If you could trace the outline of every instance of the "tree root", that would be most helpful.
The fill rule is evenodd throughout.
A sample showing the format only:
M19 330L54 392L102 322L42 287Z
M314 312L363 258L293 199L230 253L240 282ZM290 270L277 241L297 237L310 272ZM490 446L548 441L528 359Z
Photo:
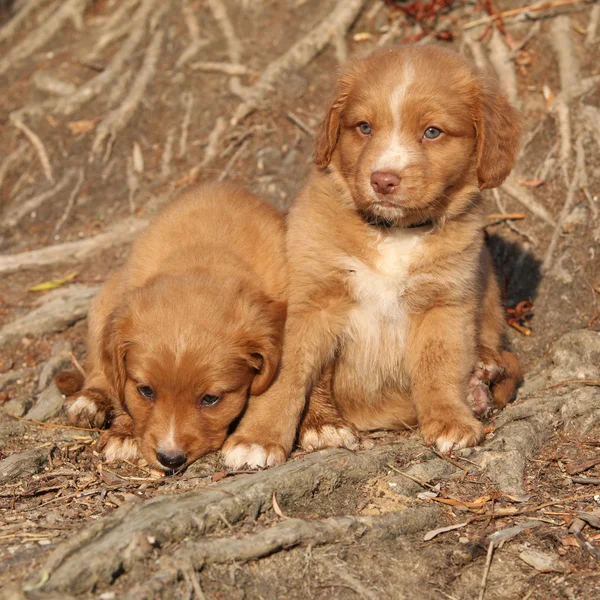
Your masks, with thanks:
M28 16L44 2L44 0L29 0L8 22L4 24L0 31L0 43L11 38L18 30L27 19Z
M529 210L548 224L554 227L556 222L545 208L534 199L532 195L519 186L513 179L509 177L500 188L503 190Z
M75 200L81 189L83 185L85 177L85 172L83 168L81 168L79 174L78 179L73 189L70 194L64 211L60 218L57 222L54 229L55 237L69 217L75 202Z
M335 28L347 31L367 4L367 0L339 0L333 12L309 33L298 41L284 54L269 64L249 91L248 98L238 106L232 118L232 125L236 125L261 105L265 98L272 90L276 83L280 81L287 71L304 67L331 42L331 33Z
M580 80L579 69L579 65L575 51L571 34L572 27L570 18L566 15L562 15L553 19L551 30L551 39L558 61L561 86L561 90L566 90L575 84Z
M517 82L517 78L513 62L511 59L510 53L498 29L494 28L490 43L490 60L495 70L502 85L508 96L511 103L515 106L520 108L522 103L518 93Z
M10 120L15 127L24 133L31 143L38 155L45 175L48 180L53 183L54 179L53 173L49 158L43 143L37 134L33 132L30 128L23 123L19 114L15 112L10 115Z
M145 219L135 218L127 218L113 225L94 237L50 246L36 250L16 254L0 256L0 273L6 273L25 268L57 264L73 263L84 259L99 252L131 241L148 223Z
M5 158L0 166L0 189L1 191L6 176L14 167L18 165L25 156L28 148L27 144L23 142L12 152Z
M185 106L185 112L181 127L181 134L179 142L178 158L181 158L186 154L190 123L191 123L192 112L194 101L194 97L192 92L188 90L182 94L182 100Z
M93 142L90 157L91 163L99 152L104 142L108 137L108 142L104 160L107 161L115 139L120 132L125 128L143 100L146 88L155 75L164 36L163 32L159 30L154 35L150 44L145 52L144 61L128 95L120 106L108 114L97 127L95 138Z
M9 52L0 61L0 76L12 68L20 61L28 57L46 44L61 28L66 20L70 19L78 23L77 15L79 15L79 20L90 0L67 0L59 4L58 8L54 7L49 17L38 27L20 42L13 46Z
M139 0L127 0L121 2L110 17L103 26L105 33L101 35L91 51L86 57L86 61L94 61L107 46L124 36L131 31L132 23L129 17L130 12L139 2ZM138 15L134 16L135 21Z
M378 447L368 452L353 453L347 450L336 449L311 454L302 459L206 489L179 496L155 498L149 502L125 505L106 518L92 524L56 548L42 569L50 576L43 591L66 591L75 594L91 590L95 585L112 582L115 573L130 571L134 565L155 551L147 540L150 535L158 545L177 542L189 536L202 535L224 529L224 522L234 524L244 519L254 519L272 506L272 495L276 492L280 503L284 508L308 502L316 490L327 493L343 488L351 488L385 468L386 463L404 449L417 447L416 443L407 442ZM219 549L221 558L228 556L226 548L229 544L239 552L249 552L252 544L242 541L236 546L234 540L228 539L213 546L215 554ZM321 526L325 531L324 536L340 530L341 522L328 525L315 525L313 533ZM295 529L292 524L286 535L305 534L306 529ZM264 544L273 542L267 531L258 538ZM276 541L281 530L276 529L273 536ZM350 527L355 523L347 522L345 526ZM198 553L203 552L197 544Z
M591 46L595 43L597 36L598 30L600 23L600 5L596 4L598 5L593 6L590 14L590 18L589 23L587 29L587 33L585 41L585 46Z
M25 202L21 203L17 203L15 207L7 212L4 219L5 224L10 227L13 227L19 223L23 217L38 209L44 203L67 187L74 175L74 170L67 170L63 176L52 188L34 196Z
M146 32L148 18L159 0L142 0L142 4L136 12L132 20L133 25L128 23L130 33L127 39L112 58L110 64L98 75L79 88L77 92L70 97L59 100L54 106L54 113L65 115L70 115L101 94L114 79L119 76L126 62L130 60L135 50L144 38Z
M184 18L189 32L190 40L189 44L179 57L174 66L175 70L179 69L197 55L200 50L210 43L206 40L201 39L200 34L200 28L193 7L187 3L183 10Z
M268 556L280 551L299 546L318 546L367 538L372 539L392 538L415 533L434 526L439 512L439 508L430 506L418 509L409 509L380 516L336 517L320 520L288 519L262 531L237 538L228 537L217 539L187 542L170 557L165 560L159 560L155 568L156 572L150 580L131 589L122 598L129 600L144 598L158 598L169 592L181 576L185 567L198 571L208 564L246 562Z

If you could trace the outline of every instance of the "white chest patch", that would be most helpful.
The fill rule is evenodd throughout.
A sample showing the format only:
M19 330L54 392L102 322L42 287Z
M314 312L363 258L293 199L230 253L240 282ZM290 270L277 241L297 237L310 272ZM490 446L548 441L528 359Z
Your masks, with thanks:
M422 252L422 233L411 230L400 229L381 238L377 243L376 249L379 255L374 265L370 266L353 257L346 260L343 266L350 271L348 280L351 294L356 302L356 306L351 312L348 326L345 333L345 345L344 358L356 369L366 369L371 372L375 370L385 377L402 362L408 323L408 319L404 297L411 284L409 273L410 267Z

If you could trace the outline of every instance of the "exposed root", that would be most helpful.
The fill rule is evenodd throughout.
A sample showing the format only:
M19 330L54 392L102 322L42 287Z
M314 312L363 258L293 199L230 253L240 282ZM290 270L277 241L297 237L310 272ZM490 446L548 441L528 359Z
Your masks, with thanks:
M13 46L0 61L0 76L12 68L20 61L28 57L46 44L62 27L65 22L70 19L77 21L77 14L80 18L90 0L67 0L60 3L58 7L54 7L49 17L45 20L33 31L20 42Z
M268 556L280 551L299 546L318 546L365 538L376 539L391 536L395 537L415 533L425 529L435 522L437 511L433 506L419 509L410 509L378 516L358 516L336 517L320 520L287 519L261 531L238 538L229 537L188 542L174 552L172 556L158 562L155 575L148 581L130 590L124 597L129 600L136 598L153 596L159 590L172 585L177 581L183 565L190 564L197 571L210 564L246 562Z
M19 113L11 113L10 119L14 126L25 134L38 154L45 175L48 180L53 183L54 179L53 173L49 159L43 143L37 134L36 134L27 126L23 122L18 114Z
M568 162L570 158L572 149L571 140L571 134L570 113L569 108L565 102L558 102L554 108L554 111L558 119L558 126L560 137L560 153L559 153L562 169L565 176L565 182L567 179L567 172Z
M127 163L127 174L128 196L128 202L130 214L134 214L136 207L135 201L135 197L139 188L139 180L136 174L136 171L134 167L134 162L132 158L128 156Z
M587 29L587 33L585 41L586 46L593 46L596 40L598 32L600 21L600 5L597 4L591 8L589 23Z
M589 105L585 105L581 107L581 114L584 118L584 126L589 130L590 130L599 146L600 148L600 109L594 106Z
M0 31L0 43L11 38L18 30L27 19L31 13L41 5L45 0L29 0L8 22L4 24Z
M595 75L582 79L568 88L561 91L556 97L551 106L551 110L562 102L568 105L573 101L586 94L594 90L597 85L600 84L600 75Z
M164 36L163 32L159 30L154 35L145 53L143 64L136 78L128 95L120 106L108 114L97 127L96 135L91 148L90 163L97 156L104 142L108 139L107 148L104 160L107 161L115 139L120 132L125 128L143 100L146 88L150 82L154 78Z
M225 119L222 117L218 117L208 139L208 144L205 150L204 156L201 165L202 169L212 162L216 158L220 141L226 130L227 125Z
M130 24L128 24L129 36L112 58L110 64L98 75L79 88L75 94L56 103L54 110L57 114L70 115L102 93L113 80L121 73L126 62L131 59L134 52L145 36L146 32L146 23L150 14L159 0L142 0L142 4L136 12Z
M529 210L548 224L554 227L556 222L545 208L534 199L533 196L517 184L510 176L501 187L503 190Z
M519 235L529 241L533 247L537 247L538 243L537 239L519 228L510 220L505 220L504 224L515 233ZM497 188L492 190L498 209L505 216L507 212L499 192Z
M4 221L10 228L17 225L23 217L37 210L43 204L67 187L74 175L74 170L67 170L63 176L52 188L34 196L25 202L16 202L15 207L7 212Z
M576 145L577 157L577 165L574 172L567 192L567 196L554 230L542 264L542 272L547 273L552 265L553 258L564 223L571 211L580 180L580 166L584 165L583 150L583 145L579 137Z
M236 162L237 162L245 151L249 143L247 138L238 148L231 157L223 170L219 176L218 181L224 181L229 175Z
M23 142L12 152L4 159L0 165L0 189L1 191L6 176L15 166L19 164L26 154L28 148L27 144Z
M561 85L561 90L566 90L578 82L580 78L579 71L579 65L575 51L571 34L572 27L570 18L566 15L562 15L555 18L552 23L550 38L558 60L559 70Z
M192 64L191 67L194 70L198 70L206 72L218 72L230 75L244 75L249 73L249 71L244 65L231 63L215 62L201 61Z
M182 100L185 106L185 111L181 129L181 135L179 141L179 145L178 158L182 158L186 154L190 123L191 123L192 112L194 101L193 95L191 91L187 91L182 94Z
M498 76L503 88L506 92L510 100L513 105L519 107L521 103L517 87L517 79L513 61L511 59L510 53L499 31L495 27L490 42L490 60Z
M139 0L125 0L120 3L112 14L104 24L102 28L105 32L100 37L92 50L86 57L86 61L92 61L97 58L104 48L124 36L131 31L132 25L132 21L129 16L130 11L139 3Z
M554 156L558 149L559 149L560 143L558 140L552 147L547 154L544 160L536 170L533 179L538 179L542 180L547 181L551 171L554 166L556 162Z
M75 202L75 200L81 189L83 185L85 177L85 173L83 168L80 169L78 179L68 199L67 204L64 211L59 220L56 224L54 230L54 235L56 236L60 229L64 224L70 215Z
M478 68L484 71L488 69L489 64L485 54L483 50L482 44L473 33L466 33L464 37L464 41L470 50L471 52L472 58Z
M230 62L234 64L240 64L242 57L242 46L236 34L223 2L220 0L208 0L207 3L225 38L227 45ZM241 83L239 77L235 76L230 79L230 91L242 99L246 98L248 91Z
M200 34L200 28L196 17L194 8L188 3L183 10L184 17L188 30L190 38L190 43L176 62L174 68L179 69L197 55L199 51L207 45L209 41L201 39Z
M338 27L337 26L334 30L332 39L335 52L338 63L343 64L347 61L348 55L348 50L346 40L345 38L346 30Z
M331 30L340 30L347 31L366 5L367 0L339 0L333 11L321 23L305 36L299 40L284 54L269 64L249 91L248 98L237 107L232 119L232 125L236 125L262 104L266 96L288 71L304 67L331 42ZM211 0L211 4L217 1Z
M175 128L173 127L168 130L164 148L161 158L161 177L166 180L171 174L171 163L173 156L173 146L175 138Z
M31 81L40 91L57 96L68 96L75 93L77 91L76 87L72 84L61 80L44 71L36 71L33 75Z
M113 225L94 237L50 246L41 249L29 251L17 254L6 254L0 257L0 273L10 272L29 267L35 267L54 264L60 264L77 262L106 249L112 248L130 241L147 225L147 220L138 218L128 218Z

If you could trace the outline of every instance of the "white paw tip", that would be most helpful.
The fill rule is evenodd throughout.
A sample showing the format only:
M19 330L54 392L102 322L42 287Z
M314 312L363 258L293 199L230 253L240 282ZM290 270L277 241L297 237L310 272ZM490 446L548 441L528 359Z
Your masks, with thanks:
M138 449L136 440L132 438L111 438L108 442L104 450L104 455L107 462L113 462L123 460L131 460L136 458L138 454Z
M239 444L230 449L223 451L223 458L226 465L233 469L238 469L245 465L251 468L256 468L270 466L275 463L269 461L274 459L268 455L265 449L261 446L257 444Z
M326 425L319 431L312 429L305 432L302 437L301 446L308 450L316 450L329 447L345 447L350 449L354 449L358 447L358 443L352 431L344 427L337 427L330 425Z
M86 414L92 416L94 416L98 411L97 407L93 400L85 396L78 396L74 402L71 405L68 410L69 413L75 415L81 415Z

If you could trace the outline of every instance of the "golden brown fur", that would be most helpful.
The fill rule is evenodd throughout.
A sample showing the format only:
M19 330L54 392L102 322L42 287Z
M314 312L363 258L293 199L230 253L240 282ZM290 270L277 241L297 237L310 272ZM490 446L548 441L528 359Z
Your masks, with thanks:
M352 431L419 426L425 442L444 450L476 444L484 431L472 411L481 412L482 380L498 381L493 404L499 407L508 401L520 376L518 361L500 348L504 322L499 292L484 239L480 189L498 186L511 170L518 149L519 119L496 84L457 54L436 47L407 47L382 50L355 62L342 74L316 144L316 169L290 211L288 221L289 302L281 374L266 394L253 400L243 421L222 449L230 466L275 464L283 461L291 449L301 420L300 444L313 448L355 444Z
M164 469L180 467L221 446L231 425L245 409L249 394L260 395L268 388L278 369L286 307L286 281L284 247L284 224L280 213L248 192L227 184L212 184L189 189L163 211L136 240L126 266L110 279L93 305L89 317L88 370L84 388L68 411L72 422L101 426L108 420L112 424L100 440L108 460L135 456L137 446L150 465Z

